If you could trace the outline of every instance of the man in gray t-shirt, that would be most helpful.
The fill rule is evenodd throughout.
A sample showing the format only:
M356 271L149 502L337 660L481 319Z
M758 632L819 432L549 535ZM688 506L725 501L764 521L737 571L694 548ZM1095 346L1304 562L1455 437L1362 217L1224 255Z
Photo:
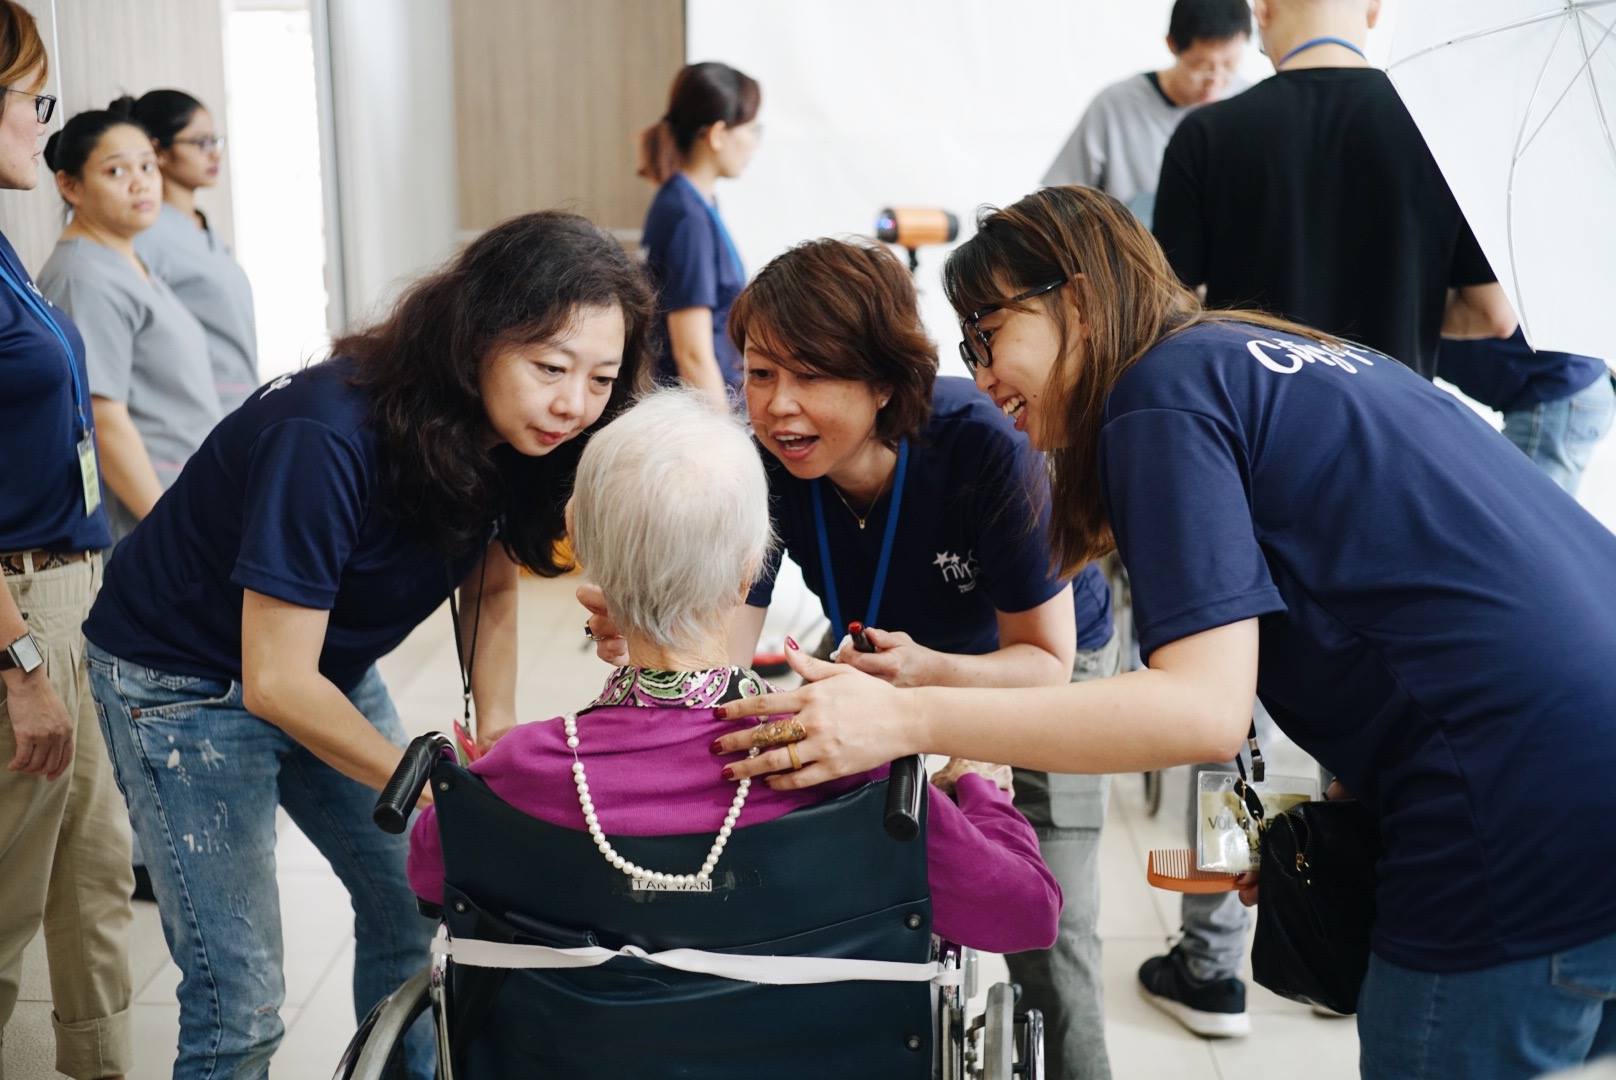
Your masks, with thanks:
M1182 117L1192 109L1243 90L1247 84L1236 73L1250 36L1250 12L1245 0L1178 0L1171 13L1167 44L1175 62L1167 69L1131 76L1113 84L1097 94L1042 179L1045 186L1075 184L1099 188L1124 203L1149 227L1165 147Z

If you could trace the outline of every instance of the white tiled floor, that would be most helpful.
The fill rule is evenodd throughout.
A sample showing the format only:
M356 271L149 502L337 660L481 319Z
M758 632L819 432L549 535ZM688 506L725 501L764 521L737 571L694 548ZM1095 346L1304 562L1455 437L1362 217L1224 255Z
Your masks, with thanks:
M1123 776L1113 786L1110 819L1102 839L1102 934L1105 940L1108 1035L1115 1074L1121 1078L1169 1077L1178 1080L1240 1076L1244 1080L1305 1074L1319 1080L1356 1076L1356 1036L1352 1022L1323 1020L1252 985L1249 993L1255 1033L1245 1041L1210 1043L1191 1036L1139 998L1133 973L1145 958L1158 952L1178 924L1176 897L1153 890L1144 881L1143 853L1152 847L1182 846L1184 778L1169 774L1164 807L1155 819L1146 815L1139 778ZM321 857L284 816L278 855L285 938L287 1001L282 1013L288 1033L273 1063L276 1076L327 1076L354 1026L349 988L352 969L351 916L344 892ZM521 651L529 659L519 678L519 697L531 716L547 716L587 700L597 691L606 668L581 646L582 615L572 602L573 579L525 581L521 610ZM156 1080L168 1076L177 1032L177 970L168 959L154 905L138 903L132 952L137 1063L130 1080ZM446 613L432 617L381 666L411 733L444 725L459 712L459 689ZM21 1000L5 1037L5 1075L15 1080L52 1078L49 991L41 938L26 954ZM990 957L984 976L1003 979L1002 961Z

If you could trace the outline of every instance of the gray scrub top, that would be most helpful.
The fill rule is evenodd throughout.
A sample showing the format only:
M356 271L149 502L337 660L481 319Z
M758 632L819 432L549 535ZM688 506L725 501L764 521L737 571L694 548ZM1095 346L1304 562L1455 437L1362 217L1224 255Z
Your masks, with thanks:
M199 227L195 218L165 202L154 226L134 239L137 253L153 275L163 280L196 318L206 332L216 388L225 412L233 411L259 385L253 293L248 278L227 247L210 228Z
M125 403L164 490L168 488L223 414L202 326L160 278L144 279L122 255L91 241L75 237L60 240L36 279L42 292L76 322L85 343L90 394ZM134 517L108 491L106 501L115 542L134 528Z

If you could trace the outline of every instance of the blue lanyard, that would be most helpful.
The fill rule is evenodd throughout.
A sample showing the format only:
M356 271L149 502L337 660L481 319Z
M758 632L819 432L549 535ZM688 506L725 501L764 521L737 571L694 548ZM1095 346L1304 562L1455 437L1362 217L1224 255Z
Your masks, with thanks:
M893 490L864 625L877 626L877 618L890 562L903 494L908 454L907 438L898 444L896 471ZM822 479L815 479L810 486L814 520L817 536L822 576L824 580L826 605L834 635L844 633L847 625L842 622L839 601L831 559L821 492Z
M1320 36L1306 41L1298 45L1283 55L1275 65L1276 69L1281 67L1292 58L1304 51L1324 45L1337 45L1345 48L1356 54L1361 58L1367 59L1362 49L1355 44L1345 39L1334 36Z
M741 279L746 279L744 264L729 232L719 214L715 205L707 199L688 177L681 173L677 173L678 178L688 186L704 207L723 243L725 249L732 260Z
M47 310L42 299L18 283L5 260L0 259L0 275L16 295L47 325L59 342L66 357L74 394L75 411L80 427L79 434L80 438L88 434L89 426L84 409L83 392L73 351L64 332Z

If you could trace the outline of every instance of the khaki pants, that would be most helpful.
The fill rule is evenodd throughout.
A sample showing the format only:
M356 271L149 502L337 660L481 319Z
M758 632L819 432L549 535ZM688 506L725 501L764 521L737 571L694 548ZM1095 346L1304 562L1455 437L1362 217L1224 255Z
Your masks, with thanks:
M89 561L3 579L43 649L48 676L76 725L74 759L70 769L54 781L5 769L16 751L4 686L0 683L0 1031L9 1022L18 998L22 953L44 923L59 1071L79 1080L121 1075L131 1068L129 937L133 883L127 810L115 782L89 688L81 627L101 581L100 558Z

